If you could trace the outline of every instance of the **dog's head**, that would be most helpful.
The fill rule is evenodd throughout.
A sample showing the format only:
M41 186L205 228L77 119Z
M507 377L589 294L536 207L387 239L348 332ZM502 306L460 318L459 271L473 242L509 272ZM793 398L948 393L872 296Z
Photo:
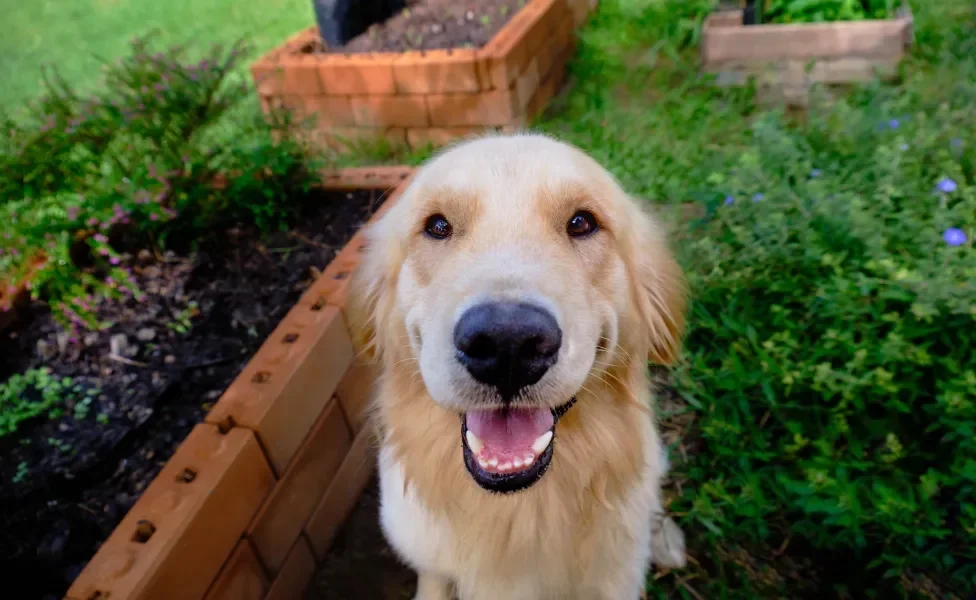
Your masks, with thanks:
M684 281L657 224L623 191L610 174L582 151L540 135L488 136L460 144L435 157L419 171L396 205L367 231L368 249L353 278L348 309L352 328L366 352L381 356L387 369L404 368L419 373L432 401L459 415L462 453L468 470L478 484L492 491L514 491L530 486L544 474L553 458L557 421L591 380L620 365L644 367L647 359L667 365L675 358L683 323Z

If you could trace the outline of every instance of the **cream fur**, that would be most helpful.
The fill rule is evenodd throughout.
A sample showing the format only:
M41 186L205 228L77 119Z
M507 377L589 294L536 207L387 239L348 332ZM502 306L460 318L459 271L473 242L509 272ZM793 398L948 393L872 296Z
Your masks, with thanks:
M670 567L684 564L683 535L670 519L663 519L658 482L668 466L655 428L646 360L668 363L674 359L683 327L684 291L682 275L668 249L661 229L602 167L579 150L541 135L489 136L460 144L437 156L421 169L397 204L367 231L368 249L353 277L348 314L358 345L382 366L373 415L380 441L381 525L394 550L419 574L417 599L505 600L615 600L639 598L650 560ZM463 309L484 298L526 298L552 311L565 339L557 362L531 390L525 402L556 407L575 395L579 402L556 424L552 467L533 487L509 495L492 494L477 486L462 464L460 413L484 403L486 393L454 360L450 332ZM592 211L602 229L588 239L570 240L564 225L579 208ZM423 222L433 213L445 214L455 231L447 241L423 236Z

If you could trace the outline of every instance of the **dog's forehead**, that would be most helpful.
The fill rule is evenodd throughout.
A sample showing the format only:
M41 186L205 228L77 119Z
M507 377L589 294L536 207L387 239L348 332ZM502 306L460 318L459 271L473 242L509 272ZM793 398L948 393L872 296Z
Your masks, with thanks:
M552 201L559 192L590 187L594 182L592 161L572 147L542 136L525 135L508 137L488 137L462 144L440 155L424 168L423 188L445 192L473 200L486 201L491 207L503 207L508 210L531 208L531 199Z

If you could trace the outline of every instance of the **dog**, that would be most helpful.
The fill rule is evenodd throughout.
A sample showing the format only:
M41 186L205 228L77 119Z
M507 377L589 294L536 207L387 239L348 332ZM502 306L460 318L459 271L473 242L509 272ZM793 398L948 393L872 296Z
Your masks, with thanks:
M351 275L346 313L357 349L378 367L371 417L379 437L380 525L393 550L418 574L416 600L633 600L641 596L650 562L673 568L684 565L684 535L675 523L663 515L659 483L668 463L654 421L647 361L670 365L679 353L687 297L683 274L669 250L663 229L596 161L577 148L542 134L521 133L484 135L449 147L420 167L396 204L365 230L366 246L360 264Z

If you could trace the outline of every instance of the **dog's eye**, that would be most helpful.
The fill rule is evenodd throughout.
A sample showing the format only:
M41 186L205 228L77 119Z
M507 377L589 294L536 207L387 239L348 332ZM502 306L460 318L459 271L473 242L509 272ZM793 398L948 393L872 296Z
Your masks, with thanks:
M567 232L572 237L585 237L597 231L598 227L595 217L588 211L582 210L576 212L569 221L567 225Z
M429 217L425 224L425 233L435 239L444 239L450 236L452 232L452 227L445 217L440 214L436 214Z

